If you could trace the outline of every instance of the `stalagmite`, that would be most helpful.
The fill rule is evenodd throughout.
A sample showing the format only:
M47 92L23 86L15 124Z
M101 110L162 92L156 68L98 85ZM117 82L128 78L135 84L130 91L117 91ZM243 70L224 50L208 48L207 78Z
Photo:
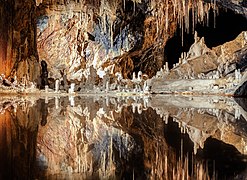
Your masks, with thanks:
M135 104L132 103L132 112L135 113L136 112L136 108Z
M70 106L73 107L75 106L74 96L69 96Z
M135 82L136 80L136 75L134 71L133 74L132 81Z
M220 72L218 71L216 71L215 79L219 79L220 77Z
M71 83L70 90L69 88L69 93L74 93L75 91L74 92L75 88L75 83Z
M140 104L138 104L137 108L138 114L142 114L142 105Z
M123 80L123 77L121 73L119 72L118 71L115 75L117 76L117 79L119 82Z
M55 82L55 92L59 92L59 90L60 86L59 88L60 81L57 79Z
M165 63L166 71L169 72L169 69L168 62Z
M48 93L49 91L49 86L47 84L45 87L45 93Z
M15 87L18 87L18 83L17 76L14 76L14 82L11 84ZM1 80L0 83L1 85Z
M238 80L241 78L241 74L239 69L238 71L236 68L235 73L235 79Z
M45 96L45 104L48 104L49 102L48 96Z
M148 93L149 91L149 86L147 85L147 81L145 81L144 84L143 91L144 93Z
M235 110L235 119L239 119L241 115L240 110L241 109L237 108Z
M110 90L109 85L109 81L106 82L106 87L105 91L108 92L109 92L109 88Z
M143 72L139 71L137 76L137 80L140 81L142 81L142 73Z
M59 109L59 99L56 95L55 100L55 108L58 109Z

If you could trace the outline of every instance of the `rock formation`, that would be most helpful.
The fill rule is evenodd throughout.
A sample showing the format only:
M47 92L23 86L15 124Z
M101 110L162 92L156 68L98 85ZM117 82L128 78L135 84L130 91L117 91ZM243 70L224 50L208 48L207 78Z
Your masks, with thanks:
M218 0L214 1L187 0L179 1L150 1L118 0L113 2L108 0L103 1L97 0L89 2L81 0L77 1L65 0L56 1L50 0L23 2L9 0L1 2L1 37L0 41L1 55L1 73L10 79L16 76L18 82L30 87L30 81L39 85L40 67L39 59L46 60L48 67L48 77L51 82L50 88L55 89L55 81L58 80L66 86L64 90L68 92L69 83L75 83L76 87L87 79L91 66L95 69L99 77L95 77L95 86L99 84L106 71L114 79L118 73L125 79L132 79L133 72L142 71L145 76L151 79L167 63L166 55L163 50L168 40L173 37L176 29L181 28L182 41L185 33L194 32L195 28L198 23L206 24L209 20L211 10L215 18L220 7L228 8L244 16L246 15L246 6L244 1L222 1ZM173 70L166 75L166 79L197 78L205 75L217 77L225 76L234 69L233 64L240 60L234 57L237 51L242 51L246 44L246 37L241 41L230 42L212 49L206 48L203 38L196 39L187 55L182 55L179 63L174 66Z
M246 81L245 73L246 75L245 59L246 47L245 40L245 36L246 32L242 32L235 40L231 41L219 46L210 49L206 46L203 37L199 39L195 33L195 41L190 48L189 52L185 53L182 53L179 63L172 68L168 74L162 69L158 72L158 76L152 78L150 86L152 86L151 92L158 93L172 93L177 92L207 94L232 94L236 91L235 95L244 95L244 90L239 90L245 88L240 88L241 84Z
M0 5L0 22L1 26L0 31L0 74L3 74L7 77L12 77L17 76L17 79L23 82L29 81L36 82L39 76L39 59L37 50L36 25L36 13L35 15L36 5L35 0L24 0L11 0L5 1L1 0Z

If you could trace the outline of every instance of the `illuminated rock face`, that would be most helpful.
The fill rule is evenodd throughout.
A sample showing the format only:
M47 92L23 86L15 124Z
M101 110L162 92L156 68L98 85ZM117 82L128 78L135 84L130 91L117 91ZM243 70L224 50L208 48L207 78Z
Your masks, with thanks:
M166 66L156 73L156 76L151 79L151 91L155 93L166 93L181 92L185 93L187 92L203 94L203 93L216 94L228 94L242 96L246 95L244 82L246 82L246 44L245 35L247 32L243 31L233 40L211 49L207 47L204 41L204 38L198 38L195 33L195 41L190 48L188 52L182 54L180 59L179 57L179 62L175 64L173 68L168 72Z
M133 12L133 2L130 1L128 5L129 9L124 10L122 3L118 2L105 1L105 4L101 3L96 3L88 4L84 2L67 4L63 3L43 2L43 4L48 4L45 7L40 5L40 13L38 16L38 50L40 59L43 59L48 62L48 66L50 73L50 77L57 78L61 78L61 73L66 73L69 80L77 79L81 80L86 73L87 69L92 66L97 70L102 67L105 71L107 67L111 66L110 70L112 73L121 72L125 78L130 77L134 67L134 59L128 55L130 51L140 50L143 42L143 22L147 5L138 6L136 4L135 15ZM145 8L142 11L141 7Z
M133 71L137 72L140 70L151 77L165 64L164 50L167 40L173 36L178 24L184 31L188 31L189 27L189 10L193 8L193 12L198 14L193 20L193 25L206 19L209 9L213 8L213 4L205 4L201 1L196 1L192 4L188 2L183 4L182 1L170 1L165 3L162 1L107 1L103 1L93 2L89 4L83 1L67 3L63 2L44 1L39 7L38 16L38 48L40 59L46 60L50 66L50 76L54 78L61 78L61 73L66 73L68 79L81 79L85 70L92 64L97 71L100 67L105 71L109 70L113 74L118 72L122 74L124 78L131 78Z
M24 0L26 1L19 0L15 1L9 0L0 3L0 22L1 26L0 31L0 74L5 74L5 76L9 76L14 77L15 75L20 79L24 78L26 80L32 81L36 81L39 74L39 70L38 57L36 45L36 18L35 13L36 5L34 0Z
M88 2L83 0L73 1L62 0L60 1L47 0L17 1L10 0L1 3L0 10L1 15L0 22L1 26L0 30L1 34L0 41L0 73L13 78L16 74L18 80L39 82L41 81L37 81L40 74L40 67L38 59L46 61L48 65L49 77L54 82L58 78L61 82L65 75L68 80L73 81L84 81L88 76L88 72L91 66L96 70L98 75L102 76L107 73L116 78L116 74L121 74L122 77L131 79L133 72L142 71L144 76L151 78L165 65L167 60L164 52L164 48L170 38L174 36L176 29L180 28L182 38L185 32L194 31L197 23L207 23L211 10L216 17L218 7L225 7L233 10L241 14L245 14L246 10L242 1L229 1L225 2L217 1L203 1L199 0L191 1L187 0L179 1L175 0L167 1L143 0L141 1L129 0L104 1L96 0ZM191 66L187 64L177 72L176 70L171 72L168 78L178 79L187 74L195 75L217 69L221 62L225 62L225 58L231 59L236 49L234 46L219 49L218 47L212 51L209 49L203 52L200 51L205 49L203 38L200 42L191 47L191 52L187 58L198 58ZM203 59L209 59L204 70ZM199 71L191 74L190 69ZM221 51L228 54L220 55ZM216 57L214 53L218 56L223 57L222 59Z
M10 60L6 60L8 59L7 55L10 56L11 52L8 53L7 50L8 52L7 46L8 48L9 35L11 35L11 33L9 34L10 25L8 22L8 18L11 18L10 12L8 11L6 11L6 4L1 4L0 9L1 7L1 11L0 21L1 25L0 32L1 30L0 41L0 64L1 62L0 68L0 72L1 74L4 73L10 74L11 67L12 63ZM13 51L12 50L11 47L9 50ZM3 16L7 15L6 16L6 17Z
M47 61L50 69L50 77L57 79L62 77L65 72L69 80L76 79L80 81L87 73L89 66L93 66L96 70L104 71L108 71L113 75L120 72L124 78L131 78L134 71L138 73L139 69L150 77L154 76L166 62L166 57L164 50L167 40L173 37L177 28L181 28L182 34L194 30L198 22L206 23L209 19L209 11L213 10L215 17L217 10L217 5L231 9L243 15L245 10L240 11L242 6L241 2L236 3L236 1L226 3L219 1L212 1L219 3L217 4L200 1L169 1L132 1L128 0L124 1L93 1L89 3L82 1L48 1L38 1L39 6L38 15L38 50L40 58ZM213 52L209 49L205 51L205 45L203 39L199 43L204 46L200 49L204 51L199 53L198 46L194 46L195 55L189 53L187 58L199 58L195 65L192 63L192 68L196 69L195 75L216 69L220 63ZM190 67L185 66L181 73L175 74L172 72L169 77L177 79L184 75L190 73ZM205 66L199 61L206 59L209 61ZM231 53L232 56L236 48L234 46ZM223 62L225 59L218 59ZM193 15L190 16L190 10Z

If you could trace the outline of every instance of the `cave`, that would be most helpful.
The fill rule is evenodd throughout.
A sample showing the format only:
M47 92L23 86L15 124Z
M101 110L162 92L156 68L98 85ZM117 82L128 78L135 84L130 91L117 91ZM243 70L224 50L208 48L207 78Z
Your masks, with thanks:
M247 110L246 106L247 86L247 19L246 0L81 0L0 0L0 179L213 179L247 179L246 161L247 157Z
M195 31L197 31L199 37L204 37L207 47L212 48L233 40L243 31L247 31L247 24L246 17L236 13L231 10L223 8L219 8L217 12L210 9L208 22L198 23L195 28ZM177 29L173 37L169 39L164 49L164 55L169 64L169 68L173 68L173 64L179 63L178 62L182 52L188 52L191 46L194 42L194 32L191 28L189 32L190 33L184 32L182 37L181 27ZM190 14L190 28L192 26L191 12Z

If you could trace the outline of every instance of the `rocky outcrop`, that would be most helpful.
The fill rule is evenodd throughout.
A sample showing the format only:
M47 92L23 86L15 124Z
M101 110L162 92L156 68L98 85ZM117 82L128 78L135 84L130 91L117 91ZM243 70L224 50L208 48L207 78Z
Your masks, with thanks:
M231 41L219 46L210 49L206 46L204 42L204 38L198 38L196 32L195 37L195 41L192 45L187 53L182 53L181 57L178 62L171 70L166 66L157 72L156 76L152 78L149 82L149 86L151 87L151 92L158 93L172 93L177 92L207 94L228 94L232 95L243 94L241 86L246 80L246 70L246 63L245 61L247 40L246 36L247 32L242 32L235 40ZM235 92L236 90L241 92Z
M0 74L3 74L7 77L12 77L17 76L18 80L26 84L27 84L27 81L37 82L39 74L39 69L37 48L36 39L36 14L35 16L36 5L34 0L29 1L27 0L24 1L20 0L15 1L11 0L6 1L1 1L0 6L0 14L1 12L0 21L1 26L0 31Z

